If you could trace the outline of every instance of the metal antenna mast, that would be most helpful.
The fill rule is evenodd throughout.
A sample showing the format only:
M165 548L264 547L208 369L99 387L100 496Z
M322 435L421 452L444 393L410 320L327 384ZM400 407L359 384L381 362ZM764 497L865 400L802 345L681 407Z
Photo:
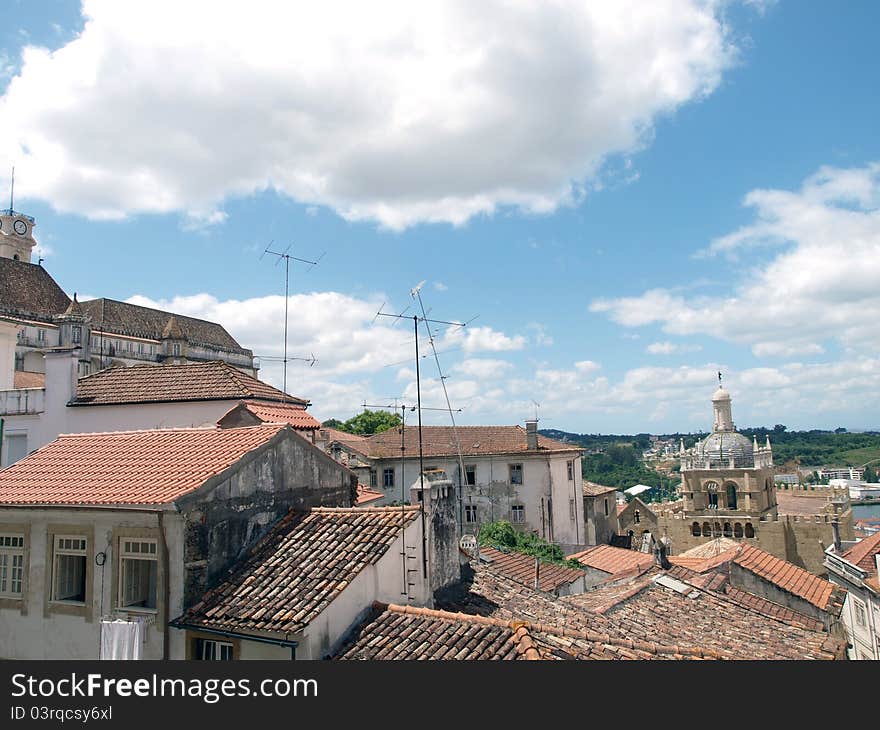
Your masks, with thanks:
M415 363L416 371L418 426L419 458L419 479L422 486L421 493L421 513L423 548L423 577L427 578L428 574L427 557L427 540L425 518L424 481L424 462L421 412L422 414L420 379L419 332L419 323L424 322L459 327L465 327L466 323L433 319L429 319L425 316L414 315L410 317L404 313L396 314L382 312L381 307L373 321L380 316L392 318L399 320L412 318L415 343ZM425 282L423 281L409 292L414 299L418 292Z
M301 262L309 265L308 271L319 263L324 253L315 261L305 259L293 256L288 253L293 244L290 244L284 252L280 252L271 250L272 241L270 241L260 258L260 261L267 252L268 253L277 257L276 266L283 259L285 263L285 289L284 312L283 389L283 400L287 399L287 366L289 358L287 353L288 349L288 323L290 264L290 260Z

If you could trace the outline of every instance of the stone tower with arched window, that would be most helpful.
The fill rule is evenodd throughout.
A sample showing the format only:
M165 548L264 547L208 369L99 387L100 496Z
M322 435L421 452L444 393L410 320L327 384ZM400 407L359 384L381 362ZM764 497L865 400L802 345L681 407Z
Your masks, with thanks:
M713 431L690 450L681 449L681 491L686 515L700 525L701 533L705 522L708 526L709 536L734 536L734 525L739 524L741 529L752 520L772 518L778 513L773 471L772 450L768 440L763 446L737 432L733 421L730 395L725 388L719 387L712 397L714 414Z

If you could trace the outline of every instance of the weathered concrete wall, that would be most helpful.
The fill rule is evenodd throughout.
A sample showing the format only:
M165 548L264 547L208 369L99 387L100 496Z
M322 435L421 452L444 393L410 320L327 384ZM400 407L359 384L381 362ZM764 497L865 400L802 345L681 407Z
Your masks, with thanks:
M612 535L616 534L618 525L616 508L617 508L614 491L607 494L595 496L584 495L583 499L584 525L584 543L590 545L609 544Z
M755 595L761 596L774 603L786 606L800 613L816 618L830 626L831 618L810 603L792 594L782 590L777 586L748 571L734 563L730 563L730 581L732 585Z
M318 506L351 506L356 488L353 475L346 469L292 430L286 430L267 444L249 454L230 472L210 481L203 487L179 500L178 504L186 519L185 558L186 571L184 599L187 606L197 601L206 588L216 581L270 525L282 517L291 508L303 509Z

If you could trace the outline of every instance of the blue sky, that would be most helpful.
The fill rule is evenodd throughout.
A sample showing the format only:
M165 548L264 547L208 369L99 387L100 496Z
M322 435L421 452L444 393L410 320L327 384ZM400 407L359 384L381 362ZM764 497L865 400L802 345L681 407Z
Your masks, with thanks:
M254 3L249 19L218 3L210 17L178 3L6 2L0 42L0 166L17 165L16 208L36 217L47 268L68 292L139 301L221 321L240 342L266 358L281 353L282 270L258 255L270 241L306 258L325 256L312 271L294 267L290 349L294 355L317 355L315 367L290 364L290 391L311 398L318 417L349 417L363 404L413 399L411 336L405 327L372 318L380 305L400 312L417 282L433 317L473 321L464 332L438 332L437 345L454 407L463 423L521 423L539 402L542 426L584 432L684 431L708 427L716 370L724 370L740 425L785 423L792 427L878 428L880 208L876 29L880 13L875 3L711 2L683 0L602 8L482 5L479 12L459 3L341 8ZM444 403L433 361L423 359L424 402L435 407ZM263 378L280 385L280 367L264 358Z

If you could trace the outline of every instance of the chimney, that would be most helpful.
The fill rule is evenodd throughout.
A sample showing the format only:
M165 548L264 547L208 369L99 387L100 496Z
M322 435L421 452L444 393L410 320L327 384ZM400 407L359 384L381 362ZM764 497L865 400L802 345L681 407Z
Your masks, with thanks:
M534 419L530 419L526 421L526 433L527 449L531 451L538 451L538 438L537 429L538 421Z
M834 546L835 552L839 554L841 551L841 543L839 521L836 511L832 518L831 525Z
M51 407L63 409L76 396L77 384L77 370L79 349L71 347L50 348L44 352L46 399L47 408Z
M668 536L665 536L655 543L654 550L654 555L655 563L664 570L669 570L672 566L668 559L668 552L670 548L671 542Z
M423 541L426 545L428 579L431 596L445 588L459 583L461 579L461 564L459 558L459 543L460 539L455 486L444 470L432 470L426 472L410 486L410 504L422 504L424 511L424 522L427 539Z
M9 390L14 388L15 352L19 327L7 322L0 322L0 390Z

